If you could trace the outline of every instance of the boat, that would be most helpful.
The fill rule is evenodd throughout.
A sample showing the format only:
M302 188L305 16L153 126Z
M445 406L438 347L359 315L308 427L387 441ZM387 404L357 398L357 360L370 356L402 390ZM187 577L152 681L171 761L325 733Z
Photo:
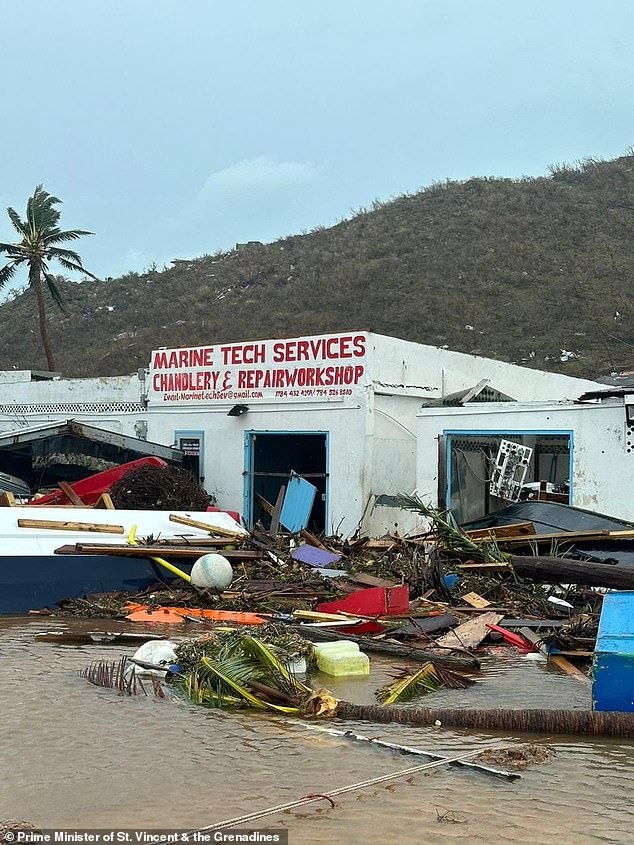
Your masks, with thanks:
M127 557L105 554L91 555L56 553L59 548L79 543L96 542L101 546L120 545L135 535L138 542L148 538L165 540L182 539L193 542L209 537L209 531L176 523L168 518L173 515L196 520L207 525L246 536L246 531L226 512L210 512L111 510L98 510L90 508L18 507L0 507L0 615L22 615L32 610L53 609L63 600L98 593L119 591L140 592L158 581L171 584L175 579L164 568L149 558ZM22 527L19 522L47 524L51 527ZM182 563L178 566L188 573L194 561Z

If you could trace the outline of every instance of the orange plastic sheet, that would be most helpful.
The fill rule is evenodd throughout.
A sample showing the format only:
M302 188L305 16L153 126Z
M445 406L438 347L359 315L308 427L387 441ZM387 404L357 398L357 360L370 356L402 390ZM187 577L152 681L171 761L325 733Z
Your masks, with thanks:
M240 612L181 607L164 607L153 609L144 604L128 603L125 608L131 612L126 618L131 621L179 624L183 622L185 617L192 617L215 622L221 622L246 625L258 625L263 624L268 620L256 614L248 612Z

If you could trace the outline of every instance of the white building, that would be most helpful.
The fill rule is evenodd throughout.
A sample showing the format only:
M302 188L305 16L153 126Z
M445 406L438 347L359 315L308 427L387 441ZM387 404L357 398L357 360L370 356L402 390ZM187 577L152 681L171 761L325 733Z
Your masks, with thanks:
M618 389L611 390L602 385L582 402L468 404L462 407L428 407L420 409L417 420L417 490L435 504L451 508L458 521L467 521L503 507L508 503L490 496L488 484L501 439L533 448L526 481L553 483L566 491L563 500L574 506L604 513L630 521L634 519L634 398Z
M595 383L365 332L154 351L149 370L118 378L31 380L31 373L9 373L0 384L0 433L71 418L112 431L183 449L197 469L205 487L223 507L239 510L250 523L260 515L259 495L272 502L292 469L309 479L319 490L312 516L313 529L351 534L359 525L371 533L407 527L408 516L393 506L393 496L418 488L423 493L436 476L438 445L417 414L423 400L439 400L457 391L470 391L476 399L512 398L523 402L574 399L585 391L598 388ZM417 421L420 448L417 468Z

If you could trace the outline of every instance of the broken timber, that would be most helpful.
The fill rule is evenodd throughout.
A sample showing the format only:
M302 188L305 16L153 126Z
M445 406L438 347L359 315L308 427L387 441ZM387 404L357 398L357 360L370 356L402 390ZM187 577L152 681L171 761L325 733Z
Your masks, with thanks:
M451 648L476 648L489 632L488 625L496 625L503 619L503 614L491 612L485 612L478 616L470 619L446 634L435 642L436 646Z
M511 556L511 562L513 569L518 575L538 581L561 583L570 583L610 588L630 590L634 589L634 567L613 565L605 563L592 563L565 558L551 557Z
M29 519L18 519L18 527L51 530L74 531L81 531L99 533L124 534L124 527L120 525L90 523L82 522Z

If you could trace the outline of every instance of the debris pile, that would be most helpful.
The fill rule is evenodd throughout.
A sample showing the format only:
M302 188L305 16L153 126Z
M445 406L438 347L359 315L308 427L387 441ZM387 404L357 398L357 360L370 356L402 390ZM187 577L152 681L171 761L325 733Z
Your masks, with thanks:
M403 505L418 512L426 520L427 530L414 537L316 537L305 530L296 535L257 524L251 532L240 535L209 526L208 537L141 537L137 546L78 543L70 551L79 554L120 554L165 559L185 568L210 551L219 552L232 566L233 578L228 589L201 589L182 579L162 580L135 597L123 592L63 601L59 611L62 615L109 616L139 621L202 626L199 632L212 631L215 625L259 625L258 637L265 643L269 628L318 643L346 639L364 651L417 661L423 667L397 680L379 695L406 699L452 683L451 670L473 671L479 667L479 654L488 647L508 646L522 653L542 653L558 668L586 683L604 592L585 585L586 575L560 583L557 567L594 566L607 581L618 567L561 557L536 557L533 526L523 523L467 532L458 527L450 516L426 505L419 498L403 497ZM580 558L578 547L560 537L558 542ZM169 518L202 528L203 521ZM535 572L536 561L544 567Z
M132 510L185 510L204 511L209 503L209 498L193 475L184 469L168 466L156 466L145 464L131 469L111 485L109 492L114 508Z

